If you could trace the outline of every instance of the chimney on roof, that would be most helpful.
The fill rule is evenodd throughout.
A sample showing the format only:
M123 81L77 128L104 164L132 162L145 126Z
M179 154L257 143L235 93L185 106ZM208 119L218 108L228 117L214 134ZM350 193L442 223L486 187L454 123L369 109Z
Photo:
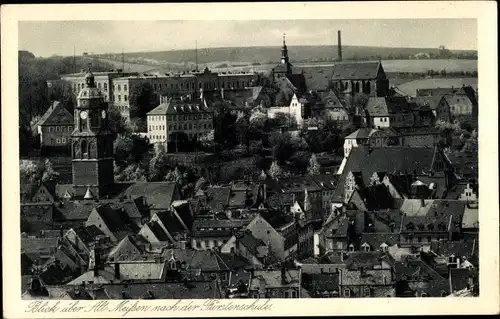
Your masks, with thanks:
M342 31L338 30L338 47L337 45L338 49L338 61L342 61L342 51L341 36L341 32Z
M286 269L282 264L281 269L281 281L283 285L286 284L287 284L286 275Z
M114 277L119 280L120 278L120 264L116 262L114 265Z

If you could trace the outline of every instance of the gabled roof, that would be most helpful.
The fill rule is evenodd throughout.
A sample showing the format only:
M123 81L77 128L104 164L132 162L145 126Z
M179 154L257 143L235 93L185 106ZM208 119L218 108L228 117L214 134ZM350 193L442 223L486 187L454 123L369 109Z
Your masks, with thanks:
M182 233L186 231L185 229L179 221L176 216L174 216L172 212L165 211L167 212L160 212L156 214L158 218L161 223L174 238L176 234Z
M151 209L160 210L167 210L169 209L174 197L174 195L177 189L177 184L174 182L138 182L129 186L129 187L121 194L127 198L131 198L133 199L141 196L145 197L148 204L150 205Z
M395 114L406 113L410 111L410 106L408 102L405 97L369 97L368 101L366 105L366 110L370 116L387 116L391 114Z
M368 138L374 133L380 130L372 128L361 128L359 129L345 137L345 139L364 139Z
M42 126L47 125L72 125L74 121L73 117L65 107L59 101L55 101L47 110L37 123L37 124Z
M300 271L293 269L287 269L285 272L285 276L286 282L282 282L281 270L272 270L254 271L254 275L251 279L249 289L252 290L257 290L261 287L260 282L263 281L265 288L295 287L300 287Z
M334 81L343 80L363 80L376 79L379 71L382 67L381 63L377 61L378 62L341 62L334 65L332 77L331 79Z
M133 260L141 254L141 250L134 239L130 236L125 236L110 252L107 259L120 260Z

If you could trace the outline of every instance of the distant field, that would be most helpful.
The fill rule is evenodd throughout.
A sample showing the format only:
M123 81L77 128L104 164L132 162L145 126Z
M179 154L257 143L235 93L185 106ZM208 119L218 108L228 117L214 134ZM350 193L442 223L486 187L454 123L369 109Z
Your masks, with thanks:
M257 46L255 47L236 47L214 48L198 48L197 55L199 64L216 63L226 63L237 64L245 62L252 62L269 63L269 61L278 61L280 57L280 46L269 46L261 47ZM392 57L403 59L416 54L423 53L427 53L438 54L438 48L406 48L384 47L354 46L345 45L342 47L344 59L388 59ZM196 59L196 53L194 49L188 50L167 50L152 52L135 52L125 53L125 59L135 59L154 62L158 62L161 65L167 63L193 63ZM301 62L316 61L331 61L337 57L337 46L333 45L300 45L296 46L290 45L288 47L291 61ZM475 51L466 50L452 51L457 54L473 54ZM110 56L121 57L121 54L108 54Z
M470 72L478 70L477 64L477 60L383 60L382 62L385 72L402 72L417 73L426 72L431 69L438 71L445 70L448 72L461 71ZM175 71L180 71L186 69L181 65L171 64L159 67L158 66L130 63L125 63L125 71L132 72L156 72L163 73ZM216 62L208 65L211 70L220 72L233 71L243 71L247 72L251 71L264 72L270 71L276 64L249 65L245 67L232 67L216 68L215 65L220 65L223 63ZM294 66L300 68L304 68L306 72L329 72L335 63L328 63L322 62L314 63L295 63ZM117 68L122 68L122 62L105 59L101 60L111 63ZM200 65L201 69L205 65Z
M398 85L398 88L405 93L412 95L416 95L416 90L426 88L437 88L460 87L463 85L468 85L472 86L477 91L477 78L431 78L429 79L424 79L412 81Z

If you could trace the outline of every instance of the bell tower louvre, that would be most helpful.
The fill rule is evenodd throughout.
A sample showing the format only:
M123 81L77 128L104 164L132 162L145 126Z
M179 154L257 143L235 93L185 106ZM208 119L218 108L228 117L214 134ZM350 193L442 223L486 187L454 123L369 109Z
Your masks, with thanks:
M113 139L108 124L108 106L101 92L96 87L90 64L85 79L85 86L79 93L77 99L77 105L74 110L74 130L71 135L72 169L73 186L75 198L94 199L99 199L105 197L108 190L114 185L113 164Z

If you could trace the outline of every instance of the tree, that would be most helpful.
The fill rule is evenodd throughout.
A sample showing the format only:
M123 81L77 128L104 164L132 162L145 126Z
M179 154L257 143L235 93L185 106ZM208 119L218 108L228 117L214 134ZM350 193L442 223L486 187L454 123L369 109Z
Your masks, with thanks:
M259 180L266 180L267 178L267 176L265 172L263 171L265 170L261 170L261 174L259 176Z
M168 168L168 162L165 150L164 145L157 143L159 144L155 144L154 156L151 159L149 165L149 181L162 181L165 176L167 172Z
M282 176L283 174L283 172L277 161L273 161L271 165L268 173L271 178L277 178Z
M132 88L129 98L130 112L130 117L133 118L139 117L137 118L145 119L147 113L157 106L157 99L152 85L146 82L142 82Z
M46 159L44 164L45 166L45 170L42 177L42 182L46 183L47 182L57 182L59 178L59 173L55 171L52 164L49 159Z
M208 182L203 176L201 177L200 177L196 183L194 188L195 192L196 192L201 189L205 188L208 184Z
M310 158L309 160L308 173L310 175L316 175L320 174L320 169L321 167L317 159L315 154L313 153Z
M20 160L20 183L23 184L34 184L38 181L39 181L42 176L43 170L44 170L44 166L39 162L30 160Z

